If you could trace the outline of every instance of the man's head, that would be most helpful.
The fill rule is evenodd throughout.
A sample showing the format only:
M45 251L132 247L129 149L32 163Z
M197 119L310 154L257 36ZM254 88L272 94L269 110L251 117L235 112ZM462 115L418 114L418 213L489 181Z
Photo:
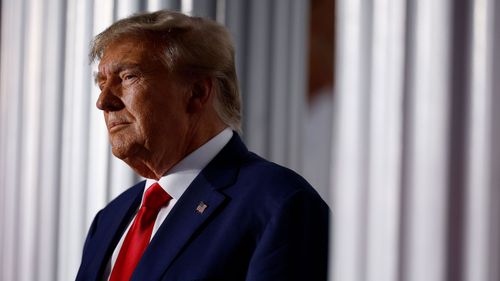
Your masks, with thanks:
M137 15L118 21L95 38L90 55L92 60L99 60L99 71L95 79L101 90L97 105L104 113L114 154L126 162L142 175L146 177L158 178L184 157L226 126L236 130L240 130L240 100L234 62L234 50L228 33L225 28L210 20L189 17L179 13L167 11Z

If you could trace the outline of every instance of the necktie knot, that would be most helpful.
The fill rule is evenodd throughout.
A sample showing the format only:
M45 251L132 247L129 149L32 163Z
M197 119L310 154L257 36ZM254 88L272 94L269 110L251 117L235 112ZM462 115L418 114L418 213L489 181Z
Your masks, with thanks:
M158 210L167 204L172 197L166 192L164 190L158 183L155 183L149 187L146 191L144 196L143 205L141 206L155 210Z

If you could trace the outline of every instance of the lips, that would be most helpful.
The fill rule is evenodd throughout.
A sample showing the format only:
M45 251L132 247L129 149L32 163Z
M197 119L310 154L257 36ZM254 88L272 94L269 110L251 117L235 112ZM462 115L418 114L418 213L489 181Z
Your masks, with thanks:
M114 129L117 129L125 125L127 125L131 123L126 121L120 120L115 120L113 121L108 122L108 130L110 131Z

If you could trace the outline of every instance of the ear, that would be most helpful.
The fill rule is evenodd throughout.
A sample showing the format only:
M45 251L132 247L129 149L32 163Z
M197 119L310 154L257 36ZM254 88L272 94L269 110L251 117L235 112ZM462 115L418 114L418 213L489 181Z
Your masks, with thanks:
M207 77L200 79L196 80L192 85L191 90L191 95L189 99L188 106L188 112L198 112L205 108L209 104L212 99L213 91L212 86L213 88L213 82L211 78Z

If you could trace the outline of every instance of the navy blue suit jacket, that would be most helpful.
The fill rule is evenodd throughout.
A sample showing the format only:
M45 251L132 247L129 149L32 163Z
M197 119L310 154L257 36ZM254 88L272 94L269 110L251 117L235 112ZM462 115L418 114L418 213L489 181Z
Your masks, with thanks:
M292 171L265 160L247 150L237 133L214 159L199 174L178 201L154 236L135 270L131 280L232 280L276 281L281 280L326 280L328 245L328 229L329 209L313 188L301 177ZM82 260L76 280L102 280L104 270L119 240L140 204L145 182L141 182L121 194L97 214L90 228L84 247ZM195 210L202 200L208 207L201 214Z

